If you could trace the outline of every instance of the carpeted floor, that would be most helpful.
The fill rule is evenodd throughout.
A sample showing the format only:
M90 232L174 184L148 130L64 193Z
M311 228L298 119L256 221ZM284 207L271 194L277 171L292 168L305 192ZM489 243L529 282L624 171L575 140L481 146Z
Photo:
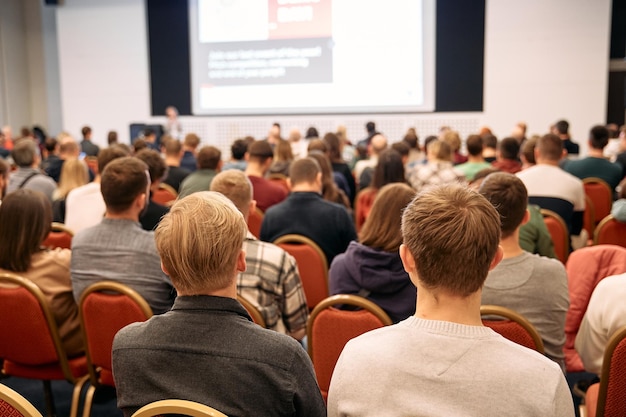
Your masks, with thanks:
M27 399L45 416L46 414L43 390L43 385L41 381L24 379L20 378L9 377L0 380L0 383L5 384L21 394ZM91 412L91 417L122 417L123 415L116 405L116 399L114 389L106 388L102 388L97 391L94 400ZM57 413L57 417L68 417L70 414L70 409L73 386L69 383L65 381L53 381L52 386L53 394ZM82 415L82 402L85 389L83 389L83 395L79 409L79 415Z

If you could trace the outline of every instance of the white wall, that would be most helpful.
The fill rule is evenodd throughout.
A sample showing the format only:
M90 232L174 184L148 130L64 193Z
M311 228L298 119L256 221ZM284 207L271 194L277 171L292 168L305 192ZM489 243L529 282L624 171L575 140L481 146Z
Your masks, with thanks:
M303 129L313 124L322 132L335 129L338 124L347 125L349 138L358 139L364 136L364 123L371 119L393 140L398 140L409 126L415 126L422 136L435 132L440 124L450 125L466 135L487 124L500 138L508 135L516 121L526 121L530 133L545 133L550 124L561 118L569 119L573 136L584 148L587 131L594 123L604 123L607 92L608 56L611 0L529 0L522 2L511 0L487 0L486 21L484 113L455 113L384 115L243 117L183 117L182 122L185 130L198 132L205 143L220 145L227 157L229 144L236 137L248 134L263 137L272 123L278 121L287 129L294 124ZM66 0L63 5L55 8L63 127L79 138L82 125L89 124L94 130L94 141L104 145L107 131L113 129L118 131L123 142L129 140L129 124L133 122L164 121L150 116L148 50L145 5L143 0Z

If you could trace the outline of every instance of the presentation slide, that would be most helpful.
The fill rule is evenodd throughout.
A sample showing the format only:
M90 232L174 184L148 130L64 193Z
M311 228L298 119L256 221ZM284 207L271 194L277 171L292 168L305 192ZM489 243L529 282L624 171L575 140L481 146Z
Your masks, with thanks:
M194 115L236 115L424 112L434 111L435 32L435 0L190 0L190 37L192 109Z

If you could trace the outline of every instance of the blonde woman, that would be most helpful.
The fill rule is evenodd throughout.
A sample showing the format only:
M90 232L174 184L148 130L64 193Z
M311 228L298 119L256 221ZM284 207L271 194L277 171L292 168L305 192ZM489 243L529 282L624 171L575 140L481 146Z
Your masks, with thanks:
M65 219L65 200L70 191L89 182L89 174L87 166L84 161L76 159L67 159L63 164L61 171L58 187L53 194L54 199L52 207L53 211L53 221L63 223Z

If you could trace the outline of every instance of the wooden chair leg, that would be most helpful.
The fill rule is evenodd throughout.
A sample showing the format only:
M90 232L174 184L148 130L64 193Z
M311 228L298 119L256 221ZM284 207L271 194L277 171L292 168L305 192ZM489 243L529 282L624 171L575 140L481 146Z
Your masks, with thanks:
M51 381L47 380L44 380L43 383L45 402L47 417L56 417L56 411L51 386Z
M70 413L70 417L78 417L78 411L80 400L81 393L83 388L85 384L89 382L89 375L86 375L77 381L74 387L72 398L71 408Z

